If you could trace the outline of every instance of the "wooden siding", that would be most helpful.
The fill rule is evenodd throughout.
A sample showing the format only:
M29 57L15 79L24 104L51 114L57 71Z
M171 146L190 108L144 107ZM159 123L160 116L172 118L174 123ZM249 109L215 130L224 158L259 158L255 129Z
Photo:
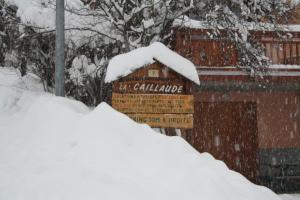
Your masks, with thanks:
M216 159L223 160L229 168L241 173L249 179L255 182L258 174L258 167L257 152L258 148L257 119L256 104L251 102L197 102L195 105L195 113L193 134L192 135L189 142L191 142L194 147L201 152L210 152Z
M189 30L185 29L180 31L176 33L174 45L174 49L180 54L190 59L195 65L200 66L220 66L218 67L227 66L231 66L236 65L237 61L237 52L233 44L225 37L219 38L218 40L214 39L213 40L207 37L206 30Z
M299 65L300 63L300 40L274 40L270 39L272 40L263 40L260 42L264 45L265 49L265 55L271 60L272 64L291 65Z
M238 62L238 53L235 47L236 46L225 37L227 36L222 36L218 39L211 39L206 35L209 30L187 29L178 29L176 31L174 45L173 44L174 50L185 57L189 58L196 66L215 67L236 66ZM283 39L278 38L274 32L251 32L257 41L261 43L265 49L265 55L270 58L271 64L286 65L300 65L300 33L295 32L293 33L289 33L289 38Z

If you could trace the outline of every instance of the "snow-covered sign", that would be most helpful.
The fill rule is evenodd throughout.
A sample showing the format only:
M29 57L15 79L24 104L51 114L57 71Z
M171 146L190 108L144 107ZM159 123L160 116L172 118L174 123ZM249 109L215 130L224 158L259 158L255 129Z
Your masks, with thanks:
M194 98L191 94L192 83L199 84L199 79L195 67L192 63L166 47L160 43L155 43L147 47L141 48L128 53L120 55L112 59L108 67L106 78L106 82L113 81L113 85L112 106L119 111L126 114L137 122L146 123L152 127L175 128L183 128L188 129L193 127Z
M111 82L128 75L139 69L151 64L155 63L157 61L163 64L167 67L173 70L196 84L200 84L199 78L195 67L193 63L176 53L171 50L167 47L161 43L155 42L149 46L136 49L128 53L122 54L115 57L111 60L108 66L106 75L105 82Z

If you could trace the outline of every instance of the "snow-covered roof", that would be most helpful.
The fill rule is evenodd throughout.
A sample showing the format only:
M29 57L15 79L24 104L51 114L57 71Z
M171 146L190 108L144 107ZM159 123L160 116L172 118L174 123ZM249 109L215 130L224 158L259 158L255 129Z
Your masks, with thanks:
M199 78L197 73L196 68L192 62L178 54L174 52L167 47L161 43L156 42L147 47L143 47L139 48L127 53L116 56L109 62L105 79L105 82L111 82L116 80L121 77L127 76L136 70L143 67L147 65L153 64L156 60L165 65L171 69L197 84L200 84Z
M195 29L210 29L210 25L206 22L192 19L186 16L182 16L184 17L177 18L173 23L173 27L181 27ZM269 23L254 23L250 22L244 25L249 31L273 31L277 28L278 28L278 24L277 26L275 24ZM300 32L300 25L294 24L289 24L287 25L281 25L279 28L281 28L282 31L293 32ZM220 26L217 28L221 29L225 29L224 27L220 27Z

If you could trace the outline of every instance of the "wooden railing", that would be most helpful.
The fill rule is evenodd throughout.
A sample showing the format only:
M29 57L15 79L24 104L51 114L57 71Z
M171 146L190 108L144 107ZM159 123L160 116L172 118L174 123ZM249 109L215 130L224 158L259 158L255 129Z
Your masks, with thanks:
M215 39L211 39L206 35L204 30L195 30L191 33L177 34L175 44L176 44L174 50L178 52L182 55L190 59L196 66L218 67L233 66L237 65L238 59L238 53L234 45L229 40L225 38ZM270 59L272 64L277 65L300 65L300 34L291 34L291 38L287 39L280 39L275 35L271 33L259 33L257 39L265 48L265 55Z
M287 65L300 65L300 41L262 41L263 46L264 44L265 50L265 55L271 59L272 63L272 64Z

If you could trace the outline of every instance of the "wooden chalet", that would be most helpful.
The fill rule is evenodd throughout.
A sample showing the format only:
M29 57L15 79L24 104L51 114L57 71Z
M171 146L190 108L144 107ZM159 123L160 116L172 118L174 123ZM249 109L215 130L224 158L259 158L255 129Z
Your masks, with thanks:
M251 31L265 47L265 54L273 63L263 78L255 77L250 74L236 68L238 58L236 48L225 37L215 40L208 38L205 29L192 27L176 28L174 38L173 49L183 56L190 59L197 67L201 84L193 89L195 100L194 127L191 133L187 135L186 140L201 152L209 152L218 159L222 160L232 169L241 173L253 182L267 186L277 192L300 192L300 18L293 18L290 23L289 37L285 39L278 38L272 31ZM300 6L298 9L300 14Z

